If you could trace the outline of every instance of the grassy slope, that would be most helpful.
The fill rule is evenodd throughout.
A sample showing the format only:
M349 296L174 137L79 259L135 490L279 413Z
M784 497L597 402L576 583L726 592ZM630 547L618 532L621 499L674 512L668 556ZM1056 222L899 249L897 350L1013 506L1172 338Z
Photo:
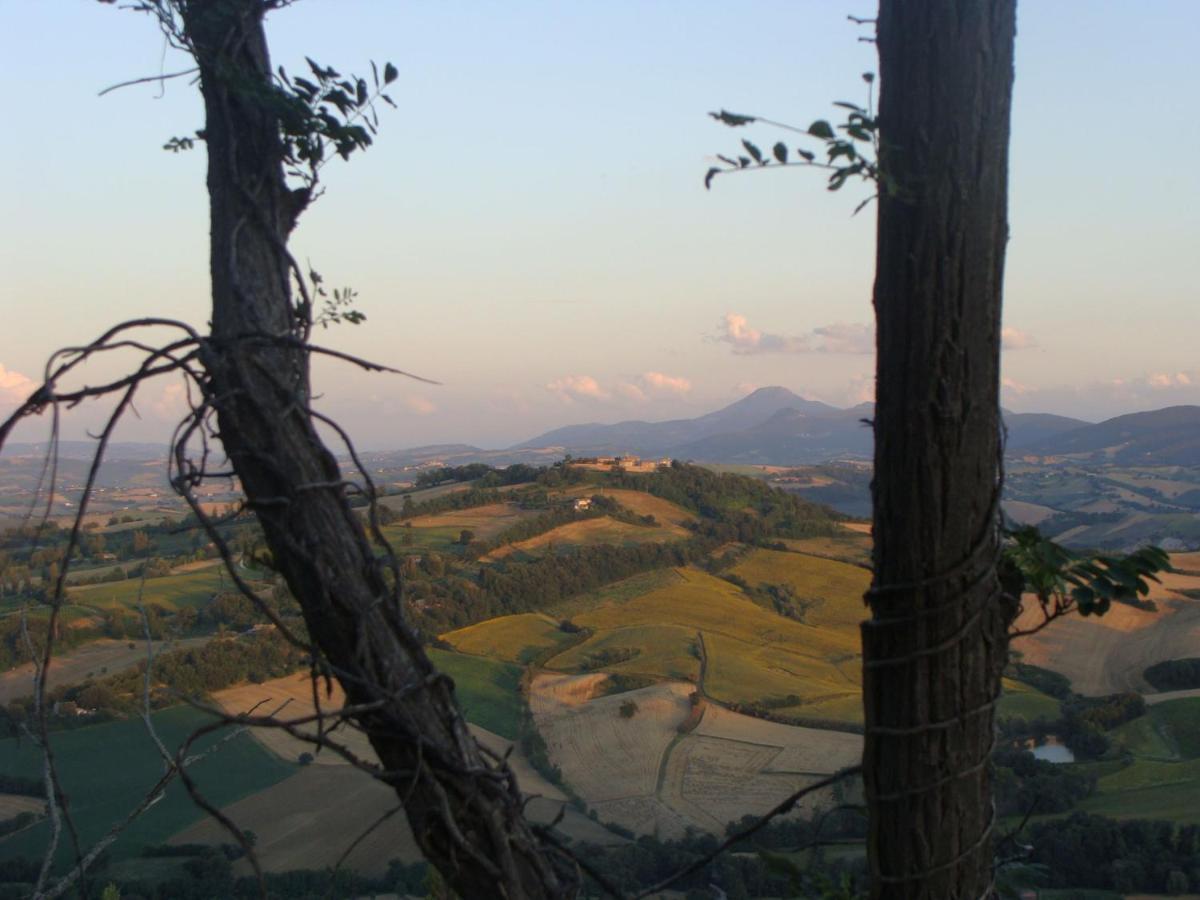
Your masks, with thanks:
M539 613L525 613L495 618L444 634L442 638L464 653L488 657L492 659L523 664L529 662L540 653L571 642L575 636L560 629L558 620Z
M757 606L732 584L693 568L677 569L678 578L631 596L598 597L594 607L573 614L574 621L597 632L591 640L547 662L550 667L570 670L590 668L585 661L602 649L634 649L640 652L634 659L611 666L613 670L674 677L692 672L697 664L689 646L698 632L703 634L709 660L705 688L717 700L747 703L798 695L802 702L778 710L784 714L858 719L857 627L817 626L794 622Z
M123 720L52 734L58 769L83 846L89 846L138 803L145 792L161 776L162 762L141 720ZM238 735L190 769L204 796L219 807L265 788L295 773L295 767L279 760L260 746L248 733ZM164 798L131 826L109 851L118 859L134 855L145 845L158 843L203 815L177 781L169 787ZM213 720L208 715L184 706L154 713L155 728L168 748L174 751L194 729ZM0 772L32 777L41 775L42 758L30 741L0 741ZM0 841L0 858L40 855L49 837L46 821ZM193 746L193 752L210 746L221 738L209 736ZM60 863L73 858L66 838L58 856Z
M435 665L454 679L458 699L468 720L511 740L517 739L521 712L519 688L521 670L518 666L481 657L430 649L429 654Z

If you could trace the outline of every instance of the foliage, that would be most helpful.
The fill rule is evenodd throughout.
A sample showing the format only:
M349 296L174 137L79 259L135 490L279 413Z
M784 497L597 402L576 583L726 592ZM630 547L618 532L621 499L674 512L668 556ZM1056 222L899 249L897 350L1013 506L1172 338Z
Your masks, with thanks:
M1149 581L1159 581L1155 573L1171 570L1169 555L1158 547L1146 546L1124 556L1105 555L1085 556L1072 552L1048 539L1035 526L1024 526L1007 531L1009 540L1004 549L1004 562L1022 576L1025 589L1035 594L1048 618L1055 618L1076 607L1082 615L1103 615L1114 601L1138 605L1149 592Z
M868 88L866 107L847 101L839 101L833 104L847 112L846 122L834 126L824 119L815 120L806 130L761 117L732 113L725 110L709 113L710 117L730 127L741 127L760 122L773 127L803 134L821 144L826 158L819 162L814 151L796 147L794 160L786 143L779 141L774 144L769 156L749 140L742 140L742 147L746 154L733 157L717 154L724 167L712 167L707 171L704 181L707 190L715 176L724 173L769 167L803 166L829 171L827 190L838 191L849 178L856 177L894 191L878 167L879 146L878 121L874 111L873 92L874 72L861 75ZM869 199L858 206L856 213L865 206Z
M1200 688L1200 656L1162 661L1147 668L1144 673L1145 678L1157 691L1167 691Z

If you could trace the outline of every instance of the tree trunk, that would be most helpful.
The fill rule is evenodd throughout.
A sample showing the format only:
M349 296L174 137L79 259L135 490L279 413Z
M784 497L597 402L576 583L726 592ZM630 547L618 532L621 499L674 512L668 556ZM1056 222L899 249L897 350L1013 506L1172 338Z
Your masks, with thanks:
M271 71L262 23L264 0L195 0L178 4L199 67L205 108L211 224L212 335L204 354L221 440L263 529L276 564L302 608L309 633L342 684L349 704L381 704L354 718L367 733L402 802L422 852L462 897L552 898L574 895L578 880L574 865L539 841L523 817L521 797L509 769L485 762L456 705L451 681L436 673L402 612L356 516L348 504L336 462L317 436L308 407L308 353L303 349L304 319L292 302L287 241L297 212L283 176L279 123L271 103Z
M1007 652L1007 630L1015 609L997 579L1000 470L999 365L1002 278L1006 240L1007 166L1016 0L881 0L877 29L880 70L881 168L893 189L879 192L875 297L878 338L874 508L874 581L868 597L872 615L863 627L866 791L870 810L869 855L873 898L981 898L991 893L994 811L989 757L994 738L994 709Z

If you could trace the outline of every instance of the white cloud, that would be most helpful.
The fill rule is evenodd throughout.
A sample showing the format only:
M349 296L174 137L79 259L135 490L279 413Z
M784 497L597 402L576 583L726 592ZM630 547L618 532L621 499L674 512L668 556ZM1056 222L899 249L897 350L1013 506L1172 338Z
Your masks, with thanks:
M655 391L677 394L686 394L693 388L690 380L681 376L672 376L658 371L648 371L642 374L641 379L644 384Z
M557 395L565 402L571 403L578 399L607 399L610 395L599 384L595 378L589 375L567 375L554 380L546 385L546 389Z
M1030 333L1014 327L1003 327L1001 333L1001 345L1003 350L1019 350L1032 348L1038 346L1037 340Z
M0 404L7 405L16 405L24 402L38 386L34 381L21 373L7 368L0 363Z
M817 327L805 334L795 335L783 335L764 332L750 327L745 316L735 313L727 313L720 325L721 331L716 340L730 344L736 354L783 353L813 353L868 354L875 352L874 326L866 323L836 323Z
M1021 396L1035 392L1036 389L1009 377L1003 377L1001 383L1003 391L1017 396Z

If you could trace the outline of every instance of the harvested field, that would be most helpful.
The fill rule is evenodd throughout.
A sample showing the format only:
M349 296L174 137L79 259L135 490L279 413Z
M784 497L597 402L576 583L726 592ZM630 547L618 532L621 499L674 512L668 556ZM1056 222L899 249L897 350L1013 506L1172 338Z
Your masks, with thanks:
M652 515L662 524L677 527L696 520L696 516L691 512L672 502L642 491L620 489L604 488L600 493L615 500L622 506L639 515ZM583 495L590 495L598 492L591 488L571 492ZM681 528L676 529L681 536L687 533Z
M145 641L135 641L131 649L130 642L104 638L81 646L66 653L55 655L50 666L47 687L76 684L90 677L100 677L105 674L112 674L144 661L148 655ZM34 666L30 663L12 669L0 674L0 705L5 705L15 698L33 694ZM191 648L205 644L209 638L200 637L170 642L154 641L154 653L159 653L165 650Z
M502 616L444 634L440 637L462 652L517 663L527 663L540 654L572 642L578 636L561 630L559 621L541 613L524 613L510 616Z
M1018 639L1014 645L1027 662L1057 671L1071 679L1074 690L1089 697L1130 690L1152 694L1152 689L1143 678L1143 671L1152 664L1170 659L1195 656L1200 643L1200 600L1177 599L1157 598L1158 611L1152 612L1140 610L1122 604L1114 604L1104 617L1068 616L1035 635ZM1026 611L1019 623L1024 628L1040 620L1036 599L1025 598Z
M379 818L398 806L395 790L350 766L330 767L309 766L278 785L222 809L240 827L253 830L259 839L255 850L266 872L333 867L352 842ZM422 858L402 811L371 832L348 856L344 866L375 877L384 873L390 860L399 859L409 864ZM602 844L621 843L621 839L569 806L557 829L573 839ZM228 841L228 834L215 822L207 818L172 836L170 844L199 843L219 844ZM552 823L563 804L561 794L526 788L541 795L526 806L532 820L544 824ZM235 868L236 874L252 874L249 864L243 860Z
M749 813L762 813L799 788L858 760L863 739L852 734L791 727L747 717L708 703L698 726L687 735L678 733L690 710L691 684L669 682L616 695L596 697L606 675L571 676L542 674L532 682L531 706L553 762L561 768L568 783L605 820L639 832L669 838L681 836L689 826L721 834L727 823ZM620 706L630 700L638 705L632 717L621 716Z
M44 798L21 795L7 794L0 793L0 821L12 818L29 811L39 816L45 814L46 802Z
M869 566L871 562L872 542L870 536L854 533L799 539L784 539L783 543L793 552L834 559L848 563Z

